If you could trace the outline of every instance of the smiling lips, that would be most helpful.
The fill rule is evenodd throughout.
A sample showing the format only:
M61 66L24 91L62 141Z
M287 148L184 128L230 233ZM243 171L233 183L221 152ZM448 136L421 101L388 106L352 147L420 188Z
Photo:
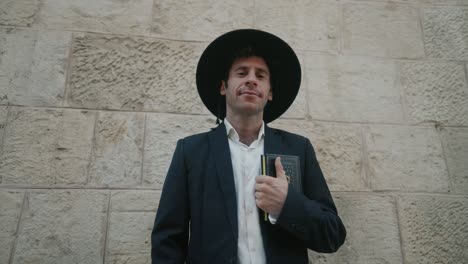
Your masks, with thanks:
M237 94L241 95L245 95L244 94L253 96L257 96L260 97L260 93L254 92L256 91L248 90L244 90L246 91L241 91Z

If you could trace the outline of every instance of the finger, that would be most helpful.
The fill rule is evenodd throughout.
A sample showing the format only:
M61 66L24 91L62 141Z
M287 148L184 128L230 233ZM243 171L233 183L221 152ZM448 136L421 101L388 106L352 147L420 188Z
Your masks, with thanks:
M257 184L259 183L255 184L255 191L257 192L261 192L263 189L264 188L262 184Z
M271 193L272 191L270 186L266 184L256 184L255 187L255 192L258 193Z
M271 181L273 178L269 176L261 175L260 175L256 177L256 183L267 183L271 182Z
M265 194L262 192L255 192L255 198L258 200L260 200L265 197Z
M267 204L264 200L260 199L256 199L256 205L261 209L264 211L266 211L267 205Z
M281 162L281 158L279 157L278 156L275 160L275 164L276 174L277 178L282 178L286 179L286 176L284 171L283 166Z

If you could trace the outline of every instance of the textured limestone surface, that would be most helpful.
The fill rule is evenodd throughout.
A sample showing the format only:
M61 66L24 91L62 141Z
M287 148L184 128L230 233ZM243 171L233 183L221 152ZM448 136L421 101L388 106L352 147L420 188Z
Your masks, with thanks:
M400 123L404 122L404 116L399 87L397 85L397 67L394 61L373 58L354 56L332 56L309 53L304 67L306 84L308 89L308 107L310 116L314 119L341 121L366 122L393 122Z
M129 212L133 211L148 212L156 212L158 207L161 193L161 191L157 190L156 191L150 190L117 190L112 192L111 201L111 211L116 212Z
M255 26L260 29L273 33L288 42L294 49L320 51L326 51L336 53L339 48L339 40L340 34L339 30L340 20L340 9L338 4L333 1L313 0L315 1L305 0L284 1L278 0L256 0L255 5L256 17Z
M444 127L441 132L441 136L444 148L445 155L447 162L448 169L450 176L452 184L452 191L464 194L468 194L468 128L454 128Z
M144 158L143 177L143 185L161 189L176 146L177 140L196 133L205 132L216 126L214 118L205 116L175 115L171 114L147 114L147 119Z
M322 122L302 122L282 120L272 122L271 127L278 128L307 137L312 143L321 168L330 189L335 191L344 190L366 190L368 185L364 177L364 170L362 160L362 139L360 127L355 125L342 124Z
M78 107L106 109L140 110L182 113L206 113L195 86L195 71L198 58L202 52L200 44L161 40L148 38L141 38L87 34L79 34L75 38L67 101L70 106Z
M145 114L140 113L99 112L95 130L95 136L89 174L89 185L118 186L138 186L141 182L141 175Z
M155 216L155 212L111 212L110 217L108 239L107 254L105 263L123 263L137 263L136 260L139 263L151 263L151 232L153 227Z
M468 9L459 7L429 7L424 9L423 14L423 20L424 40L426 51L428 56L438 58L460 60L468 60Z
M5 127L4 138L3 155L0 160L0 175L3 184L59 185L64 184L86 184L86 169L88 165L92 141L93 128L95 120L95 113L87 111L73 110L36 108L12 107L9 113L8 122Z
M193 40L204 41L211 41L223 33L236 29L247 28L252 28L254 24L254 1L246 0L233 1L221 0L206 0L202 1L182 0L177 1L165 0L155 0L153 8L152 35L155 36L173 39Z
M404 5L391 2L386 3L345 4L343 14L344 19L343 26L343 52L350 54L357 54L379 56L395 58L419 58L424 56L424 49L418 11L416 7L409 5Z
M347 237L345 243L336 254L318 254L309 250L311 263L402 263L396 208L393 197L386 196L364 195L357 195L335 194L334 199L340 216L347 230Z
M0 25L28 26L30 26L34 19L34 16L38 8L39 0L2 0L0 3Z
M465 263L468 259L468 227L466 220L468 217L468 197L464 196L428 196L430 195L412 196L401 196L398 201L398 206L402 238L405 255L405 259L407 263Z
M108 198L107 192L95 190L40 190L29 192L22 217L18 240L12 264L27 263L85 263L102 263L102 254L104 245Z
M456 63L434 62L421 62L403 62L401 68L401 80L403 92L405 98L407 110L410 120L414 122L424 122L433 121L439 123L451 125L468 125L468 88L463 65Z
M0 28L0 104L13 104L41 106L60 106L62 101L65 87L65 74L69 47L71 40L71 33L67 32L8 28Z
M117 33L135 35L148 35L151 22L153 0L128 0L124 1L120 0L84 1L62 0L41 0L39 9L34 20L34 26L45 28L50 28L66 30L87 31L110 33Z
M449 182L447 170L443 155L440 139L436 131L433 127L414 127L383 125L367 126L364 131L367 148L369 172L369 178L371 182L371 187L375 190L392 190L448 192Z
M108 246L107 250L106 263L151 263L150 258L150 237L154 221L156 210L159 203L160 195L160 191L135 190L122 190L112 192L111 201L111 209L110 222L108 234Z
M8 262L10 255L11 248L12 248L16 232L23 198L24 194L22 192L18 191L0 190L0 255L0 259L3 261Z

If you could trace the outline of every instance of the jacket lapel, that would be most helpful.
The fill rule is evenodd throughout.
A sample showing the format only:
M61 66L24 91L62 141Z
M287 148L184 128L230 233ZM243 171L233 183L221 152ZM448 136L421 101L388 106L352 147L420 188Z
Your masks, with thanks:
M283 149L281 138L279 134L278 135L278 130L270 128L270 127L265 124L265 134L264 149L264 153L267 154L285 154L281 152L284 150Z
M211 152L215 161L216 171L220 187L222 191L226 208L234 237L238 239L237 212L237 207L235 187L233 171L229 147L226 130L224 123L221 123L218 127L214 128L212 132L209 135L209 140L210 146L213 151Z
M265 124L265 129L264 150L264 154L283 154L284 150L282 142L281 137L276 129L272 129ZM269 237L270 230L272 226L269 222L264 220L264 212L259 209L260 228L261 228L263 242L267 260L268 264L271 259L271 254L272 252L270 248Z

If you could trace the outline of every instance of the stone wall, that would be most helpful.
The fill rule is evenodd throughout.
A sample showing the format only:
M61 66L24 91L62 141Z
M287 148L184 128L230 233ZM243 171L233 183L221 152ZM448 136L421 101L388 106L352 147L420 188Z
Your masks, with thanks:
M162 185L177 138L214 127L214 120L203 106L196 92L194 78L197 59L210 40L229 30L248 27L266 30L279 35L290 43L300 56L303 72L302 87L293 107L271 126L287 129L309 137L313 143L340 213L348 230L347 242L336 254L326 255L309 252L312 263L468 263L468 94L467 75L468 49L468 0L245 0L231 1L209 0L110 0L88 1L56 0L0 0L0 263L150 263L150 235Z

